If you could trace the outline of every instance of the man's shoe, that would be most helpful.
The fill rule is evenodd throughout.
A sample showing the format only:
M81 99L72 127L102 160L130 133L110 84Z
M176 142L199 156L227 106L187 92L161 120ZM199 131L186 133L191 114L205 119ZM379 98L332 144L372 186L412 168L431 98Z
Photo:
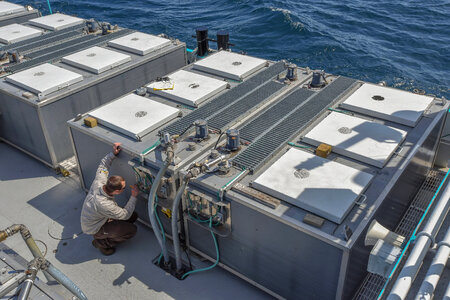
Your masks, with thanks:
M115 248L102 248L95 239L94 241L93 239L92 244L95 248L99 249L102 254L106 256L107 256L111 255L115 253Z

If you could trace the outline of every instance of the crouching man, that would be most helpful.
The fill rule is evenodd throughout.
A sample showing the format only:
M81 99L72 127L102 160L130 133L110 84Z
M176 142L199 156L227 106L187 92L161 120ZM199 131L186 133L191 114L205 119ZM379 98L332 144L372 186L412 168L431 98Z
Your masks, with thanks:
M101 161L94 180L84 202L81 215L81 225L82 229L85 234L93 235L92 245L105 255L112 255L115 251L116 245L134 237L137 231L137 227L133 224L137 219L138 215L134 211L139 191L136 185L132 186L131 196L126 205L122 209L114 200L114 196L122 193L126 187L126 183L123 177L119 176L112 176L108 177L110 168L113 161L120 151L120 143L113 144L113 151L104 157Z

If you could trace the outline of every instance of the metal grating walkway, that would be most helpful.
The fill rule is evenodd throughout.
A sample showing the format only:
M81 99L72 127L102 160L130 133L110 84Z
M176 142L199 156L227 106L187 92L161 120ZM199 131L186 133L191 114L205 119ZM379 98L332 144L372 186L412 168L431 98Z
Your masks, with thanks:
M68 36L78 34L80 34L85 26L84 22L83 24L63 29L58 31L50 32L40 36L28 39L11 44L0 47L0 51L1 50L7 51L12 49L20 52L44 46L47 44L51 43L52 40L59 40L63 39L63 36Z
M298 89L268 109L263 113L241 128L240 131L241 138L245 139L249 141L253 141L260 135L292 111L293 111L311 96L314 92L309 90L303 89Z
M251 93L254 89L261 88L261 86L285 70L285 66L283 62L279 62L274 64L240 84L197 109L161 130L161 132L167 132L172 135L181 133L193 123L196 119L212 119L222 113L229 107L237 107L240 103L244 103L246 96L251 97ZM224 119L222 122L219 117L215 118L212 122L216 122L216 126L221 126L228 121ZM230 121L229 120L229 116L225 117ZM234 115L235 118L239 116Z
M95 39L98 38L94 35L85 35L74 39L58 44L42 49L40 49L27 53L26 56L31 59L34 59L39 57L45 55L52 53L71 46L83 43L89 40Z
M394 232L404 236L408 240L413 232L430 201L439 187L439 185L445 176L445 173L441 171L431 169L428 174L427 177L399 223L394 231ZM371 300L376 299L384 286L386 282L386 279L379 275L368 273L359 289L353 298L355 300Z
M128 29L122 29L122 30L115 32L102 36L98 36L92 39L90 39L81 43L74 43L73 45L55 52L49 53L41 56L37 58L20 63L6 68L6 72L12 72L12 73L35 66L36 65L55 60L67 55L86 49L90 47L104 43L108 41L133 32L135 31ZM59 47L63 47L62 45L58 45Z
M355 84L356 80L344 77L339 77L324 89L312 97L302 105L296 108L296 110L281 120L265 134L258 139L242 152L237 155L233 160L234 165L253 171L256 170L286 145L284 144L296 135L319 113L325 109L345 91Z

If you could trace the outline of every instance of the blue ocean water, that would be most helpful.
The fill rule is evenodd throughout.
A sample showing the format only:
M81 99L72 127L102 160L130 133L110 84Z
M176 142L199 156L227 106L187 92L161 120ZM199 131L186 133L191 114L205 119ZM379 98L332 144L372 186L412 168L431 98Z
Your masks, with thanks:
M323 69L330 73L348 76L371 82L387 81L388 85L407 90L422 89L432 95L450 97L450 0L436 0L420 1L404 0L400 1L384 0L299 1L291 0L279 1L207 0L161 1L146 0L124 1L88 0L50 1L53 10L86 18L92 18L154 34L165 33L186 42L189 47L195 48L195 39L191 37L195 32L195 27L206 26L210 29L210 37L214 38L216 31L223 29L230 31L230 41L237 45L232 48L236 51L243 51L250 55L276 60L286 59L301 66L308 66L313 69ZM31 4L48 15L47 1L14 1L24 4Z

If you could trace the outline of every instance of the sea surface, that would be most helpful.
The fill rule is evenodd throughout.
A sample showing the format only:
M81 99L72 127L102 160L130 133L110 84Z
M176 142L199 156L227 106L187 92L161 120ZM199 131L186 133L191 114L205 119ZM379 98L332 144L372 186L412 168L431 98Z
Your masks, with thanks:
M139 0L132 1L74 0L70 1L50 1L52 10L87 18L91 18L154 34L165 33L187 43L189 48L196 48L194 35L196 27L205 26L209 28L209 37L214 38L217 30L224 29L230 32L230 42L235 44L234 51L242 51L250 55L275 60L286 59L298 65L372 82L386 81L388 85L407 90L419 89L436 96L450 98L450 0L407 1L382 0L300 1L265 1L211 0L161 1ZM45 14L50 13L46 1L24 1L10 0L17 3L33 5ZM216 44L211 42L209 47L214 48Z

